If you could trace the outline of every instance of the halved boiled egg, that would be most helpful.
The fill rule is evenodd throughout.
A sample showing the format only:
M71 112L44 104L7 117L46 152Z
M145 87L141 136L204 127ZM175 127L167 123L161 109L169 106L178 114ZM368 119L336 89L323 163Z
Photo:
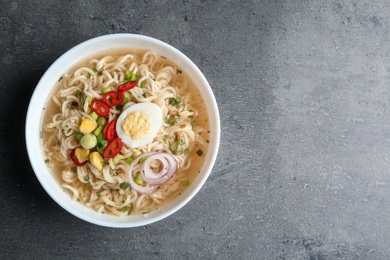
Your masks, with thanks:
M116 130L118 135L122 140L125 144L132 148L138 148L151 143L157 134L161 126L163 117L161 108L157 105L153 103L140 103L133 105L123 111L117 120L116 126Z

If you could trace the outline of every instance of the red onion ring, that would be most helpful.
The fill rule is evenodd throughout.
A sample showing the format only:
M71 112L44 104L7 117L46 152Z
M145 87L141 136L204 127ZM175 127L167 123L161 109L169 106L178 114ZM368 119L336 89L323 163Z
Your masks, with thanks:
M135 159L130 165L127 174L129 182L132 188L137 191L143 194L150 194L156 191L158 185L161 185L167 181L176 173L178 168L178 164L175 158L171 154L167 153L150 152L142 154ZM140 171L140 176L142 180L150 186L141 186L134 182L132 172L133 174L133 169L140 159L147 156L149 157L143 162L142 167ZM153 172L150 167L150 163L154 160L158 160L164 165L161 171L157 173Z
M148 161L149 158L145 160L140 173L141 178L148 184L154 186L162 185L166 182L176 173L178 165L177 164L176 160L171 154L167 153L159 153L151 156L151 160ZM157 175L160 177L153 176L153 171L149 168L150 162L153 160L158 160L167 162L169 166L167 168L163 168L162 173ZM148 176L152 176L152 178L150 177ZM162 163L165 165L167 164Z

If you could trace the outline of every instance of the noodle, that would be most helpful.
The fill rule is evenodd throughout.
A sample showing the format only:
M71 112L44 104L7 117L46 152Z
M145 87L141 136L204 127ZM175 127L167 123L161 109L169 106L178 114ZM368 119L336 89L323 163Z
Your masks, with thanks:
M156 209L171 199L181 194L189 183L196 177L205 156L200 156L197 150L207 151L208 126L207 115L201 96L189 78L176 67L173 63L151 51L131 50L122 50L92 58L64 74L57 84L52 99L49 103L44 116L44 122L42 128L44 136L43 143L43 148L45 155L49 160L48 166L58 175L62 187L70 196L74 200L100 213L122 216L132 214L149 212ZM110 121L118 118L122 111L137 103L153 102L161 108L164 120L157 135L151 143L139 148L131 148L124 144L120 153L122 156L119 160L105 159L105 165L101 171L89 162L83 166L75 167L69 155L71 150L80 146L79 142L76 137L81 121L86 118L91 119L97 127L96 120L91 116L89 105L92 99L103 99L102 90L108 87L115 88L125 81L128 71L138 76L138 86L128 91L131 95L131 100L119 107L111 107L107 119ZM125 161L137 152L162 152L172 154L178 163L178 170L171 179L162 185L152 194L142 194L129 187L127 173L129 169L129 163ZM133 173L133 178L140 170L140 165L135 165ZM180 105L172 104L172 99L179 98ZM154 163L153 167L158 168L158 164ZM172 148L175 142L177 149Z

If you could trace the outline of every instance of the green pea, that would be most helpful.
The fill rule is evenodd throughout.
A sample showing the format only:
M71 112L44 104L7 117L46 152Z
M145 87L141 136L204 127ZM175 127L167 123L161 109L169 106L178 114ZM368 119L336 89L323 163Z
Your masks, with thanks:
M97 124L103 127L105 127L107 124L107 119L104 117L99 117L97 120Z
M91 134L86 134L80 139L80 143L83 148L86 149L91 149L96 146L97 142L97 139L95 135Z

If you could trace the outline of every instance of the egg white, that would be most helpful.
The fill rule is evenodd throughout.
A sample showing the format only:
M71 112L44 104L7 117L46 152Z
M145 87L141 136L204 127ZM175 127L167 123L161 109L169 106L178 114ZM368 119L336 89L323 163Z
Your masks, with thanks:
M161 108L157 105L153 103L139 103L129 107L123 111L117 120L116 127L117 134L121 138L123 143L132 148L136 148L144 146L152 142L159 130L162 123L163 116ZM123 132L122 127L122 123L128 114L132 112L136 112L137 111L143 113L148 119L150 124L150 128L146 135L142 139L134 140Z

